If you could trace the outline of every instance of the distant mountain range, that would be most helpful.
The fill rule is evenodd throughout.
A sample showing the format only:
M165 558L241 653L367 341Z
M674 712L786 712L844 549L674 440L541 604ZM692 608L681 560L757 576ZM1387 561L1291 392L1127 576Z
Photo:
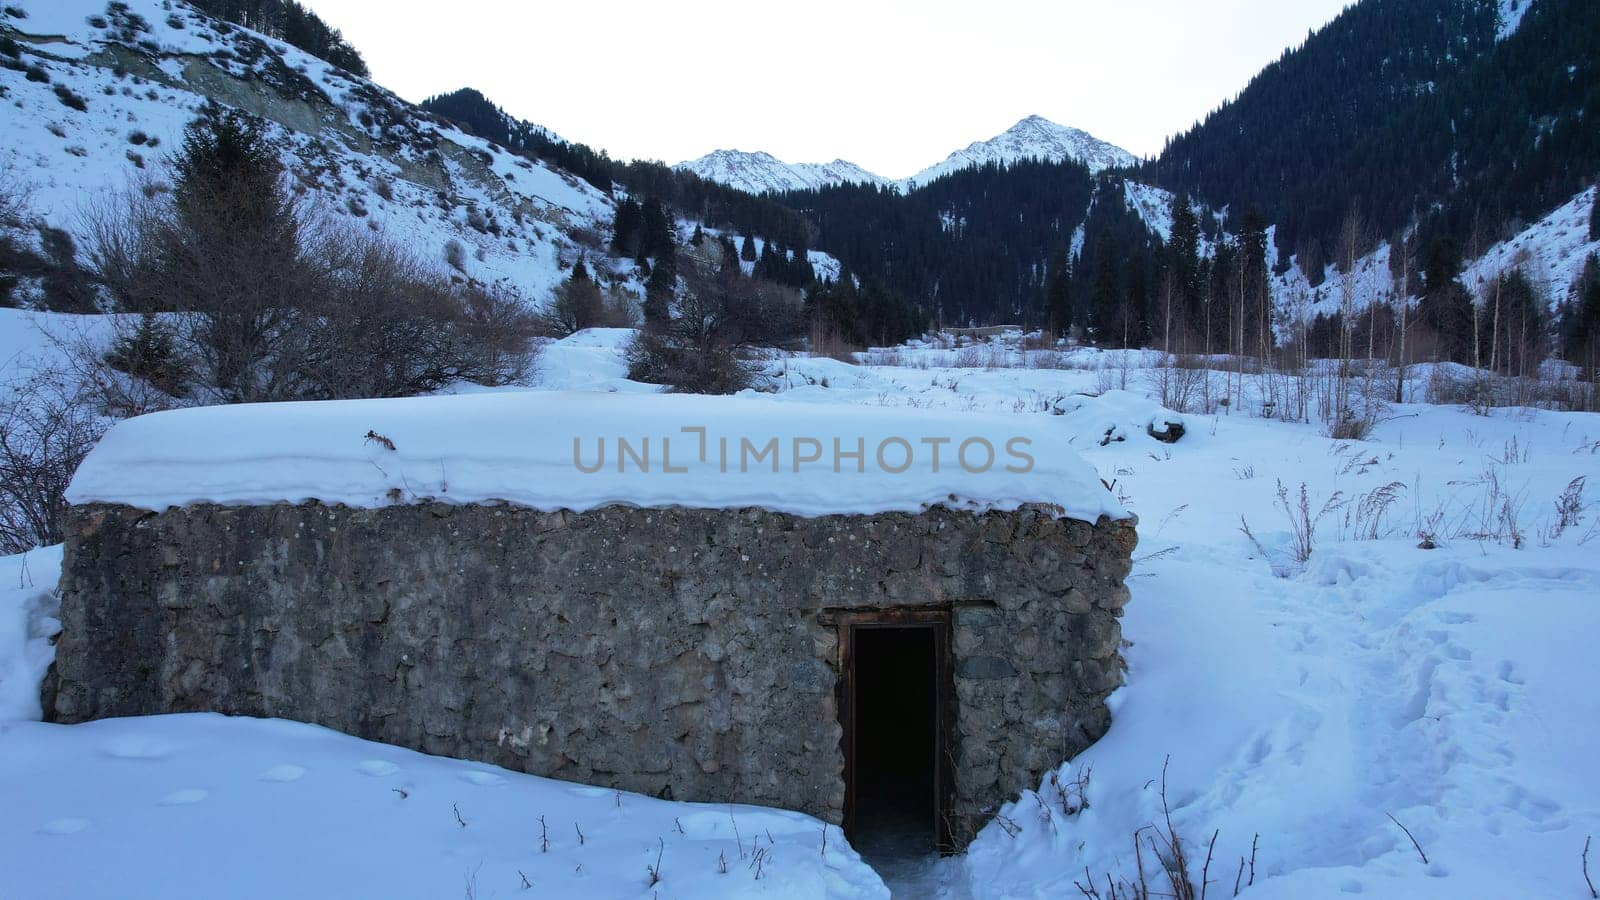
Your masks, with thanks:
M830 163L787 163L761 151L720 150L674 166L710 180L753 193L812 189L835 184L852 183L895 186L905 191L961 170L990 163L1008 164L1029 158L1055 162L1073 160L1085 164L1091 172L1139 164L1139 159L1127 151L1076 128L1061 125L1039 116L1028 116L999 135L984 141L977 141L907 178L893 181L840 158Z

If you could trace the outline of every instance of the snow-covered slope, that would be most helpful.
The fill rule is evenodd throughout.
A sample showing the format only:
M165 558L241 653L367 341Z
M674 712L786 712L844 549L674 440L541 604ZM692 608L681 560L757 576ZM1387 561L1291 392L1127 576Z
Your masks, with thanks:
M768 153L718 149L697 159L678 163L674 168L692 172L704 178L755 194L812 189L843 183L887 184L887 180L845 160L837 159L829 163L785 163Z
M1516 31L1529 7L1533 4L1534 0L1498 0L1498 11L1497 40L1504 40Z
M1035 158L1057 161L1071 159L1084 163L1093 173L1109 168L1135 164L1139 161L1133 154L1076 128L1060 125L1035 114L1025 118L1004 132L988 140L976 142L901 182L908 187L925 184L945 175L967 168L992 162L1002 164Z
M909 178L892 181L842 159L824 164L806 163L788 164L763 151L717 150L700 158L676 164L675 168L691 171L705 178L753 193L808 189L842 183L890 184L905 192L962 169L989 163L1009 164L1023 159L1076 160L1086 164L1091 172L1138 163L1135 155L1073 127L1063 126L1036 115L1027 117L992 139L975 142Z
M208 99L240 108L267 119L290 172L316 206L356 227L380 231L442 269L449 255L463 277L512 286L531 301L540 302L580 253L596 258L614 209L612 199L578 178L513 154L441 122L377 86L280 42L199 14L180 2L130 0L121 12L100 0L12 0L0 20L21 45L16 67L0 67L0 167L27 192L31 215L83 238L87 215L109 195L131 188L141 179L166 180L163 161L182 141L183 130Z
M1501 274L1521 269L1552 308L1566 299L1589 254L1600 253L1600 241L1590 239L1588 230L1591 210L1597 199L1596 188L1588 188L1515 234L1490 246L1479 256L1465 260L1461 280L1480 300ZM1296 260L1284 273L1272 277L1272 291L1283 323L1291 320L1296 309L1307 315L1334 312L1340 304L1346 276L1331 264L1326 266L1321 283L1314 288ZM1389 302L1394 285L1390 269L1391 246L1385 241L1356 263L1352 281L1354 308L1360 311L1373 302Z

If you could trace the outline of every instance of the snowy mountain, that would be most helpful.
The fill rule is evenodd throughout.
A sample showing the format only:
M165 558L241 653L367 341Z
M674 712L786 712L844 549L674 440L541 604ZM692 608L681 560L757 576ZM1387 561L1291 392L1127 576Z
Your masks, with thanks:
M1084 163L1092 172L1135 164L1139 161L1132 153L1097 138L1079 129L1060 125L1038 115L1028 117L990 140L975 142L900 183L909 188L928 183L942 176L974 166L990 163L1006 163L1035 158L1057 161L1071 159Z
M837 159L829 163L785 163L768 153L718 149L697 159L678 163L674 168L692 172L704 178L755 194L812 189L843 183L888 184L888 180L845 160Z
M1038 116L1029 116L996 137L973 143L911 177L895 181L873 173L840 158L830 163L786 163L763 151L718 150L694 160L678 163L675 168L691 171L707 179L753 193L803 190L844 183L894 185L904 192L959 170L992 162L1006 164L1025 159L1076 160L1086 164L1091 172L1138 163L1138 159L1129 152L1078 129L1060 125Z

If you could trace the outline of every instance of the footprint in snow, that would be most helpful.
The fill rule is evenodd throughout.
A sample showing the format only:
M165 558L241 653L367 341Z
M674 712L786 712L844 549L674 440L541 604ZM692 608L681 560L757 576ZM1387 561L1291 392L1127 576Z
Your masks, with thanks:
M180 806L191 805L201 802L207 797L209 792L204 789L190 788L176 791L161 799L160 806Z
M107 743L101 750L106 754L119 759L148 759L153 760L166 758L174 752L175 748L172 744L158 738L139 735L124 735L116 738Z
M285 783L297 781L306 774L307 770L301 766L290 764L282 764L271 768L262 773L258 778L263 781Z
M39 831L44 834L63 835L78 833L89 827L91 820L84 818L68 817L53 820L40 827Z
M366 775L376 777L382 777L392 775L399 771L399 766L390 762L382 760L368 760L357 765L357 770Z
M484 786L491 786L503 784L506 780L502 775L478 770L472 770L460 773L461 779L475 785Z

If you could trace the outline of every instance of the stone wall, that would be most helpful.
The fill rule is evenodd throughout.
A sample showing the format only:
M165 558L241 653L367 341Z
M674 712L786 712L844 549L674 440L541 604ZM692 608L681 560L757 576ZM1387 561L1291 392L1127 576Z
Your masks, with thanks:
M955 808L961 838L1003 801L1100 736L1110 722L1104 699L1121 679L1119 622L1135 538L1132 521L1089 524L1031 509L978 515L956 511L808 518L757 510L607 508L580 514L498 506L426 504L360 509L309 504L230 508L200 505L156 513L94 504L69 510L62 592L63 630L45 705L58 721L194 710L297 719L380 741L544 775L691 800L746 802L798 809L838 822L845 802L836 687L839 612L905 607L950 609L957 714L954 734Z

